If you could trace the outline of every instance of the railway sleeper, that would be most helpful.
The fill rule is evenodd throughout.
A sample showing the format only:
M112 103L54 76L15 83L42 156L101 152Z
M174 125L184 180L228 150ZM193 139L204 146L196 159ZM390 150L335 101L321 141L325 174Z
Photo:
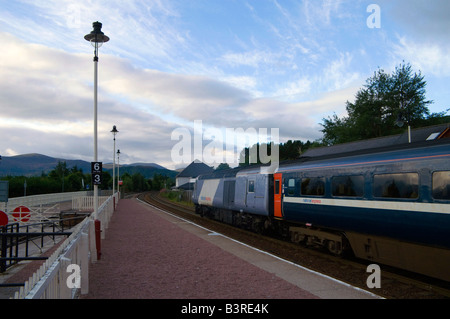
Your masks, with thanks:
M295 243L303 243L309 246L317 246L322 247L326 249L331 253L337 255L342 255L345 247L344 242L343 235L329 232L318 229L304 227L290 226L289 230L291 241Z

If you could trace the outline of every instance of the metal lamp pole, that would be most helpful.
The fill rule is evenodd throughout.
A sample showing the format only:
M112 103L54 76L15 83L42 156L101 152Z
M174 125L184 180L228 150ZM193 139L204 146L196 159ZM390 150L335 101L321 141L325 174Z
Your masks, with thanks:
M83 37L93 45L94 49L94 106L94 162L98 162L97 134L97 98L98 76L98 50L100 46L104 43L109 41L109 37L108 37L101 31L102 25L99 21L93 23L93 31ZM97 219L98 215L98 185L94 185L94 218Z
M119 185L120 181L120 164L119 159L120 153L120 149L117 150L118 166L118 179L117 183L119 195L120 195L120 183Z
M113 133L114 139L113 137L114 142L113 157L113 191L113 197L115 194L115 151L116 153L115 149L116 145L115 144L116 141L115 137L118 132L120 132L116 129L116 125L114 125L112 130L110 131Z

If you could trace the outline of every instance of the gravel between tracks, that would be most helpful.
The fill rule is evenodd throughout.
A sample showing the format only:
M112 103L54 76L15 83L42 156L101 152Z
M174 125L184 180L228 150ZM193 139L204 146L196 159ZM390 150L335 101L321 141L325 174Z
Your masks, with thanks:
M275 299L311 299L317 297L269 273L264 271L188 232L159 216L149 208L132 199L125 199L120 201L106 232L106 237L102 242L102 255L100 260L90 266L89 273L89 294L82 297L86 299L133 298L202 299L256 299L260 298Z

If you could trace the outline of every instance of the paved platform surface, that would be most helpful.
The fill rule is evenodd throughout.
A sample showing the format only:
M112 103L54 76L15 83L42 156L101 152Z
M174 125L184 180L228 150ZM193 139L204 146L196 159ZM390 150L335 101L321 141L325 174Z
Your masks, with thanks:
M378 296L313 272L247 246L152 207L135 199L123 199L119 203L106 232L106 237L102 242L102 255L100 260L89 266L89 294L81 297L85 299L133 298L150 299L293 299L374 299Z

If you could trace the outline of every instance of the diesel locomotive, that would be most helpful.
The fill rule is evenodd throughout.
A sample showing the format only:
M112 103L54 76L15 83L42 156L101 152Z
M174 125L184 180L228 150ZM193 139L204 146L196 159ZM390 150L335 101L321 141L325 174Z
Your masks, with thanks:
M322 246L337 255L350 251L357 257L375 263L393 266L450 282L450 138L439 140L360 152L321 157L305 158L286 163L281 163L275 172L267 173L259 165L214 172L197 178L193 194L193 200L198 214L219 220L230 224L260 232L270 231L275 232L297 243Z

